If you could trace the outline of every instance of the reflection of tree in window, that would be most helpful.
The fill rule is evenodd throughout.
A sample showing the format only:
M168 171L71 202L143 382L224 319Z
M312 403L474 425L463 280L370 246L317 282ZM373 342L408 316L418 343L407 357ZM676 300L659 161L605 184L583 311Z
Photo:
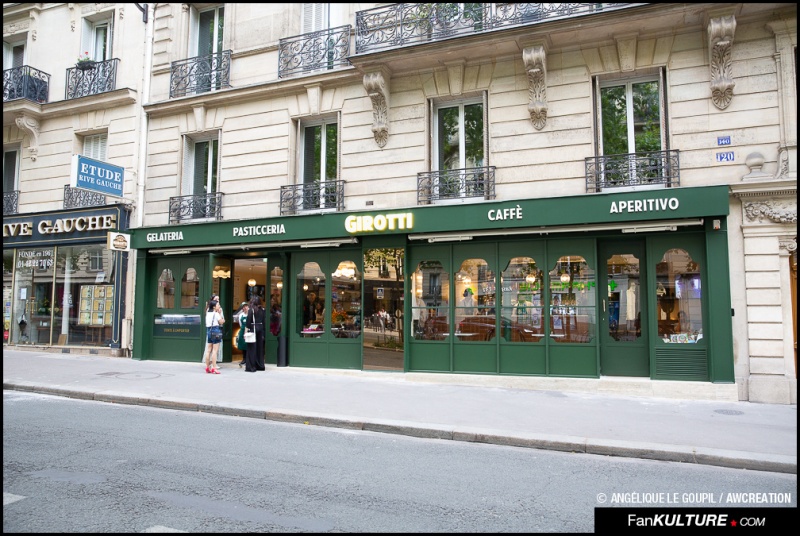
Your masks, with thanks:
M173 275L171 269L164 269L159 277L158 281L157 304L157 308L163 308L170 309L174 308L174 286L175 284Z

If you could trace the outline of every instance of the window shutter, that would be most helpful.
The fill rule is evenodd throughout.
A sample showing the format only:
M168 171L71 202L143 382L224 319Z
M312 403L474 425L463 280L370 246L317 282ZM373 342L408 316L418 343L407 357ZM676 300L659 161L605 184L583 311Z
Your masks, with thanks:
M484 90L482 94L483 112L483 166L490 167L489 154L490 156L489 145L489 131L488 127L489 123L488 118L488 92Z
M200 195L206 193L206 180L208 172L209 156L209 142L195 142L194 147L194 171L192 195Z
M12 52L12 67L19 67L24 65L24 53L25 49L24 45L18 45L13 47Z
M107 134L103 134L99 135L89 136L84 137L84 142L83 155L89 158L101 161L106 161L107 153Z
M108 60L113 58L113 48L114 26L114 16L112 15L108 22L107 32L107 37L106 52L104 60Z
M321 3L303 3L303 26L302 33L304 34L324 29L326 25L325 17L327 4Z
M84 52L88 52L90 58L95 59L93 46L94 36L94 31L93 24L85 18L81 20L81 38L80 49L78 54L81 58L85 56Z

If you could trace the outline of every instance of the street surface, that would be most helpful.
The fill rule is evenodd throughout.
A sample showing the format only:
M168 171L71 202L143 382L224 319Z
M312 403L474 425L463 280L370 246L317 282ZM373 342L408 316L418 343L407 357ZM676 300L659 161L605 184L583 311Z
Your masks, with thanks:
M255 419L69 399L38 394L4 391L3 532L593 532L595 506L668 507L663 497L677 498L679 506L797 507L797 475L449 441L283 423ZM730 503L728 493L744 493L757 497L773 496L773 502L754 504Z

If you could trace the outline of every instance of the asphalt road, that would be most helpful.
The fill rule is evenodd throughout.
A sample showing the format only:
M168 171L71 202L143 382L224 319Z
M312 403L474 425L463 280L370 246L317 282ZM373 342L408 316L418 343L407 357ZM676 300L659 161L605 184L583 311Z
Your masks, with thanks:
M728 506L796 506L797 475L449 441L292 424L228 416L69 399L29 393L5 391L3 412L4 532L593 532L595 506L676 506L654 502L668 494L680 499L680 506L716 506L708 500L726 501L729 492L773 493L791 502L750 505L724 503Z

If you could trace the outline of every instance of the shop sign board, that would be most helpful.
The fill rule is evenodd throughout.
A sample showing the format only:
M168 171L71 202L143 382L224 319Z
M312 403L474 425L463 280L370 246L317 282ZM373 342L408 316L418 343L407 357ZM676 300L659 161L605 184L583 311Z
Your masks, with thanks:
M109 196L123 197L124 168L96 160L80 155L73 155L70 179L70 187L78 188Z

